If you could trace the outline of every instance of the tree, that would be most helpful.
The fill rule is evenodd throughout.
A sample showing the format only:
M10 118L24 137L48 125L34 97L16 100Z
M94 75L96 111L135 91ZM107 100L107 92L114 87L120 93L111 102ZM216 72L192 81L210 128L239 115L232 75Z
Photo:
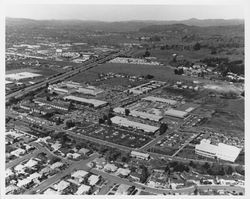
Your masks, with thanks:
M67 128L71 128L75 126L75 122L74 122L71 120L67 120L66 122L66 126Z
M190 161L189 164L190 167L195 168L196 166L193 161Z
M104 114L103 116L103 120L106 121L108 118L108 116Z
M197 42L193 47L194 50L200 50L201 46L200 43Z
M210 165L207 161L203 166L204 169L208 170L210 167Z
M74 105L72 101L70 101L69 105L68 110L73 110L74 109Z
M103 118L99 118L99 122L98 120L99 124L103 124L105 122Z
M107 123L110 127L112 124L112 122L110 118L107 119Z
M147 49L144 55L144 57L149 57L151 55L148 49Z
M143 165L140 166L141 170L142 168L141 178L140 176L140 181L141 183L145 183L149 175L147 167L146 167Z
M51 101L50 97L48 95L46 98L47 101Z
M153 79L154 77L155 76L149 74L145 76L145 79Z
M130 113L130 110L129 109L125 109L125 114L127 117Z
M160 126L159 131L160 136L161 135L165 133L168 128L168 125L166 123L162 123Z
M213 48L212 47L211 52L212 55L217 54L217 52L215 48Z
M14 97L11 97L10 96L9 101L10 106L11 104L15 104L19 101Z

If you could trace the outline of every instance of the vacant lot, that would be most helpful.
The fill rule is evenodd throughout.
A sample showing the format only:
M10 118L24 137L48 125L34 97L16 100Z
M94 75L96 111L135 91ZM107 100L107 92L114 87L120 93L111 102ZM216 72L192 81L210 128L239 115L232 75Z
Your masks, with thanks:
M209 104L203 105L205 107L209 109L213 109L216 111L215 112L212 118L209 118L205 124L203 124L203 126L214 127L223 130L229 134L231 135L238 136L244 136L244 99L220 99L220 103Z

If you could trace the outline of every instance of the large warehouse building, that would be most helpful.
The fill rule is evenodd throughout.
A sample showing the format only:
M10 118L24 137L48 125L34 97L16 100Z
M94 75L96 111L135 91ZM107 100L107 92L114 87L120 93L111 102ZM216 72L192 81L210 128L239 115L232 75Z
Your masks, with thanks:
M139 129L149 133L153 133L157 131L160 128L158 127L157 127L145 124L132 121L129 120L125 118L117 116L116 116L112 118L111 119L112 123L122 126L136 128L134 129Z
M79 97L71 95L65 97L62 99L67 100L75 102L82 104L93 106L95 108L97 108L105 106L109 103L108 102L95 99L91 99Z
M206 139L202 139L200 143L195 146L195 153L199 155L211 158L218 158L222 160L233 162L234 162L240 153L241 151L241 149L234 146L229 145L222 143L217 144L219 145L215 145L211 144L211 141Z
M184 118L188 115L188 113L184 111L181 111L173 109L170 109L168 110L164 113L168 116L176 117L179 118L183 119Z
M130 115L134 117L138 117L149 120L155 121L159 121L164 117L156 115L147 113L145 112L138 111L134 110L130 110L129 116ZM115 109L114 107L114 112L121 114L123 114L124 116L125 112L125 108L120 107L116 107Z

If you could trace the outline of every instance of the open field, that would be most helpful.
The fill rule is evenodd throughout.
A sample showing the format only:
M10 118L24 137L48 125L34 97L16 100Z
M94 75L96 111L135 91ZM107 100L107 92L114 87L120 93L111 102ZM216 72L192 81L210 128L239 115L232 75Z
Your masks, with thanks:
M213 128L217 128L223 130L228 134L233 135L237 135L239 136L244 134L244 100L242 99L220 99L220 103L201 105L204 107L214 109L215 111L212 118L209 118L202 126L212 127Z
M92 69L90 71L102 73L114 72L115 73L124 73L130 75L141 76L145 76L149 74L154 76L154 79L157 80L163 81L174 80L191 79L188 77L175 75L173 69L169 67L165 66L144 65L130 64L107 63L106 63L105 64L99 65L99 66Z
M218 51L217 54L212 55L210 49L206 48L200 48L202 49L196 51L192 50L163 50L159 49L155 48L157 49L151 49L150 52L152 57L156 57L158 61L166 65L169 65L169 62L173 60L173 56L171 55L175 54L179 55L180 59L184 59L189 61L192 62L199 62L205 58L210 57L220 57L229 58L230 61L239 60L243 60L244 58L244 48L237 48L225 49L225 48ZM132 55L140 57L145 53L145 49L141 50L138 50Z

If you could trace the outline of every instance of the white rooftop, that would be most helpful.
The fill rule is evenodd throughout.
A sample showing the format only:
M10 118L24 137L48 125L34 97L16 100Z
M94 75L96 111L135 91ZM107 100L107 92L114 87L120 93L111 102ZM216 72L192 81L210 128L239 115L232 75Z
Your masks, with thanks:
M79 195L81 195L89 191L91 187L87 185L83 184L78 188L78 189L76 193L74 194Z
M59 192L64 190L65 189L69 186L70 186L70 183L63 180L61 181L57 184L54 185L54 188L59 191Z
M170 110L165 111L165 114L171 116L181 118L183 118L188 115L188 113L184 111L181 111L173 109L168 109Z
M56 162L50 166L51 169L55 169L64 165L63 164L62 162Z
M76 171L72 174L70 175L73 177L77 178L81 178L85 177L88 173L87 171L82 170L78 170Z
M131 121L125 118L117 116L116 116L112 118L111 119L112 123L114 123L122 126L131 127L138 129L144 130L146 132L154 132L158 130L160 128L158 127L149 125L137 122Z
M50 188L49 188L42 194L49 195L58 195L58 192Z
M89 184L92 186L94 185L99 181L100 177L100 176L95 175L91 175L88 179Z

